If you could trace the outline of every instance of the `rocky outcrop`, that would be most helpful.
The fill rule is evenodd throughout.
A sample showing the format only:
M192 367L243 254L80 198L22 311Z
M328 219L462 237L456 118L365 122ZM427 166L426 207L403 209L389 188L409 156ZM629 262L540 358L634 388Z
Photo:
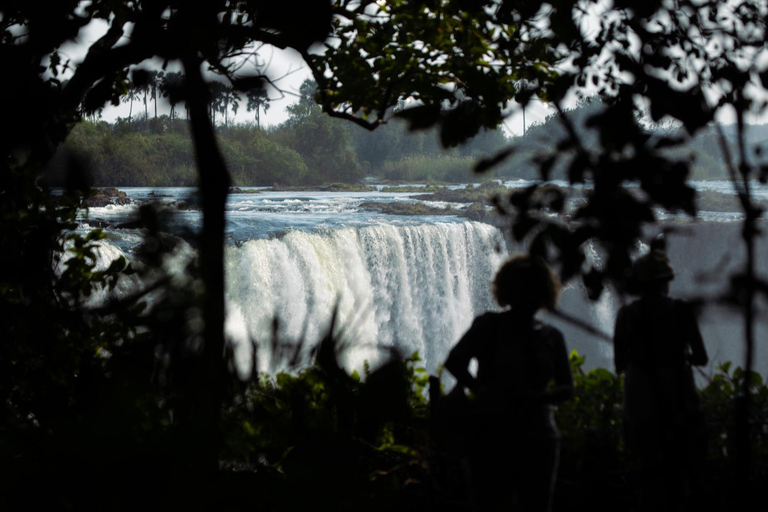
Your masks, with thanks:
M122 205L131 204L132 200L128 198L125 192L121 191L114 187L107 187L105 188L96 189L96 194L86 199L85 204L89 207L102 207L110 205Z

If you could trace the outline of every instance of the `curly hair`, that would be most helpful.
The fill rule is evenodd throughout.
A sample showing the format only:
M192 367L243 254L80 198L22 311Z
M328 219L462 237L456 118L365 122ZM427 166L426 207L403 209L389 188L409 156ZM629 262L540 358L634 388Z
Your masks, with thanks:
M553 310L557 304L561 290L561 286L559 278L542 258L525 254L521 254L512 257L498 270L493 282L493 294L498 304L503 307L522 305L536 306L535 310L542 309Z

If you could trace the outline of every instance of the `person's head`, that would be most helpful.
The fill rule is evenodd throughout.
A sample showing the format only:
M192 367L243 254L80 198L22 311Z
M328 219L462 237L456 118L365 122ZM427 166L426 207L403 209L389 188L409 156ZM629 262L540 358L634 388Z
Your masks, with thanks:
M634 277L638 289L641 294L667 294L669 289L669 282L673 280L675 276L668 257L664 251L658 249L654 249L647 254L637 259L634 265Z
M498 304L503 307L510 307L520 309L526 309L533 313L541 309L554 309L559 298L561 287L559 279L546 262L541 258L525 254L513 256L498 271L493 282L493 294Z

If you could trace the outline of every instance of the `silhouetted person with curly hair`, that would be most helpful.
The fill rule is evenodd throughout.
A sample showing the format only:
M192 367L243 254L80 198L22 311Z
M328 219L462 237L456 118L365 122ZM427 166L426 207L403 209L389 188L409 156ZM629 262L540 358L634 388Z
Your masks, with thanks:
M706 448L705 428L691 366L707 364L708 358L694 313L685 301L669 298L669 283L675 276L666 253L659 249L655 249L636 261L633 271L639 299L621 308L617 316L614 335L614 356L616 372L625 374L625 434L627 446L639 465L641 490L641 509L681 509L685 506L685 480L704 457Z
M473 417L471 447L469 456L474 504L477 510L503 510L550 511L559 458L560 436L554 420L552 405L573 396L573 379L565 343L561 332L537 319L535 314L542 309L554 309L560 293L560 282L543 259L527 255L521 255L512 258L500 268L493 283L493 291L498 304L506 309L502 312L488 312L476 318L470 328L450 353L444 367L457 378L457 386L471 390L476 399L478 413ZM469 367L471 359L477 360L476 377L470 373Z

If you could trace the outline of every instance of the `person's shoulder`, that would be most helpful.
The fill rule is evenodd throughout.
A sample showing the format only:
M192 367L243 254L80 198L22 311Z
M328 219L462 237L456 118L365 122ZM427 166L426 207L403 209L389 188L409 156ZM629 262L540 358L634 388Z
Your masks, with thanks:
M504 317L506 312L487 311L475 317L475 321L483 323L496 322L501 321Z
M620 319L626 320L633 317L642 316L649 300L647 297L640 297L620 307L617 313L617 320Z
M670 298L670 300L675 306L676 307L691 308L692 304L688 301L684 299L676 298Z
M567 349L564 336L560 330L553 326L545 323L540 323L533 329L536 334L535 338L538 340L536 344L539 349L543 350L551 355L562 354L567 355Z
M502 312L487 311L487 312L481 314L476 317L475 318L472 325L473 328L481 328L490 327L498 325L502 323L504 317Z
M676 299L671 299L672 306L677 314L695 315L695 305L688 301L683 299Z

